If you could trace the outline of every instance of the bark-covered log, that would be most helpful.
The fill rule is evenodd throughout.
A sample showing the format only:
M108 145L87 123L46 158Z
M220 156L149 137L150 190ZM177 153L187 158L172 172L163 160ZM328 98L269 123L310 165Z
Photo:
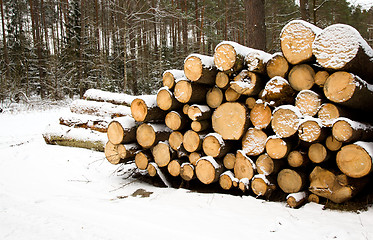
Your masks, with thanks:
M306 186L307 184L307 178L305 174L303 172L290 169L287 169L287 168L280 171L277 177L277 182L279 187L286 193L294 193L302 191Z
M137 125L138 125L135 120L131 117L127 116L123 117L115 118L113 121L112 120L108 126L107 133L108 139L111 143L115 144L126 143L131 143L136 141L136 135Z
M306 166L309 162L309 159L307 153L304 152L299 150L293 150L288 154L287 161L289 165L290 166L295 168L302 167Z
M177 156L177 152L172 149L169 144L168 141L160 141L153 147L152 152L153 157L155 162L159 167L163 167L167 166L170 162L172 160L176 158Z
M132 116L136 121L141 122L150 122L164 120L165 116L167 112L160 109L157 105L157 96L155 95L150 95L146 97L138 98L134 99L131 104L131 110Z
M197 178L203 183L206 184L210 184L219 180L219 178L222 173L224 168L222 164L218 161L216 161L213 157L209 156L204 156L206 157L201 157L197 162L196 167L195 169Z
M271 124L273 130L279 137L284 138L290 137L294 135L294 134L298 132L299 123L302 116L298 108L295 107L290 105L284 105L274 109Z
M105 151L104 149L106 159L111 163L114 164L126 163L127 162L134 159L137 151L141 148L137 143L123 144L113 144L109 140L105 146Z
M332 133L334 138L338 141L343 142L368 141L373 141L373 126L369 124L365 123L358 122L347 118L337 118L334 122L332 129Z
M260 197L269 198L272 193L276 188L276 187L273 180L269 180L272 179L262 174L258 174L254 176L251 181L251 189L256 196Z
M322 100L320 95L313 91L309 90L301 90L297 95L295 101L295 105L300 111L302 115L307 116L311 116L311 117L315 116L318 112L321 106Z
M243 104L236 102L226 102L218 107L214 112L212 116L212 126L215 132L219 133L225 140L237 140L241 138L246 131L249 123L248 112L247 108Z
M238 181L239 181L234 175L231 171L228 170L221 174L219 178L219 183L222 189L226 190L230 190L231 188L239 186L238 185Z
M161 109L165 111L176 110L174 109L179 109L182 107L182 103L181 103L177 100L176 99L174 95L169 89L168 87L163 87L158 90L156 101L157 101L157 106Z
M44 139L47 144L75 147L82 148L90 149L103 152L104 151L104 147L107 141L107 135L104 133L93 131L89 129L68 127L63 125L48 125L46 129L43 134Z
M127 116L131 116L131 111L130 107L125 106L121 105L116 105L111 103L105 102L99 102L93 101L83 100L77 99L79 100L74 100L70 105L70 110L72 113L81 114L85 114L98 116L105 117L114 117Z
M265 74L266 72L266 68L267 62L271 59L272 55L263 51L255 49L252 49L245 57L244 61L247 68L250 72L253 72L261 74Z
M267 134L263 131L259 129L255 128L249 128L242 138L242 150L246 155L251 156L257 156L263 153L264 152L267 138Z
M232 73L236 73L242 70L244 66L244 60L245 56L249 53L251 49L247 47L241 45L235 42L229 41L223 41L216 46L214 53L214 63L218 70L225 72Z
M209 120L204 120L202 121L193 121L191 124L191 129L196 132L201 132L209 129L210 127L211 129L211 121Z
M265 129L270 125L272 118L272 111L270 107L267 104L263 103L256 103L250 112L250 118L251 122L255 128L260 129Z
M256 165L258 174L268 175L272 175L276 174L281 170L284 165L284 161L282 160L272 159L266 152L258 157L255 163Z
M299 64L305 62L312 61L313 57L312 49L312 45L315 39L317 34L321 32L321 29L305 21L301 20L293 20L283 27L280 38L281 44L281 48L282 52L289 63L294 65Z
M346 117L348 118L352 116L353 114L352 112L345 109L332 103L325 103L323 104L322 104L318 112L318 117L321 121L324 126L328 127L332 127L333 124L335 120L336 119L340 117Z
M318 195L311 193L310 195L309 193L307 200L308 202L312 202L318 204L320 203L320 197Z
M206 135L205 131L201 133L201 132L198 133L192 130L189 130L184 134L183 139L183 145L186 151L191 152L195 152L203 149L202 148L203 139Z
M184 163L181 165L180 174L181 178L186 181L190 181L196 178L195 172L195 168L193 164L189 163Z
M251 180L253 176L254 176L256 171L256 167L254 163L242 150L238 150L236 154L236 160L234 168L234 174L238 179L247 178L250 180Z
M228 142L223 139L220 134L214 133L208 133L203 140L203 142L202 146L203 150L206 155L211 156L215 158L220 158L224 156L229 152L232 147L231 143Z
M295 100L295 92L293 88L292 88L287 80L281 77L277 76L269 80L266 84L263 90L260 94L260 98L264 101L275 107L282 105L290 104L294 104Z
M228 153L224 156L223 160L223 164L226 169L230 170L234 169L234 167L236 160L236 155L233 153Z
M171 160L167 166L168 172L169 172L171 176L176 177L180 175L181 171L181 167L184 162L183 160L177 159L173 159L175 160Z
M214 85L217 72L217 70L214 64L214 58L209 56L198 54L191 54L185 59L184 64L184 72L186 77L193 82L204 84Z
M199 121L206 120L211 118L212 111L211 110L207 105L203 105L193 104L188 109L188 116L191 120L195 121Z
M167 187L172 187L171 183L170 182L167 177L167 173L165 173L165 169L161 168L159 168L155 162L150 162L147 169L149 176L153 177L158 176L160 176L159 177L165 185Z
M316 57L317 62L323 67L327 69L348 71L356 74L370 82L373 82L373 50L363 38L358 31L349 25L339 24L334 24L324 29L316 38L313 44L313 53Z
M292 208L298 208L305 204L308 198L308 195L306 191L300 191L302 192L292 193L290 194L286 197L287 201L287 205Z
M287 157L292 148L292 144L289 140L283 139L275 135L269 137L268 138L265 143L265 148L268 155L273 159L281 159Z
M148 166L149 163L154 161L153 157L150 151L151 150L140 150L136 153L135 160L135 164L138 169L142 170L146 170Z
M280 76L280 77L284 78L287 76L289 69L289 64L285 57L284 57L282 53L274 53L268 61L266 67L266 71L269 78L272 78L276 76Z
M189 104L184 104L182 108L182 112L186 115L188 114L188 110L190 106Z
M175 111L171 111L166 115L165 120L165 122L166 126L175 131L179 131L187 127L188 124L190 120L183 114L181 112Z
M163 124L142 123L137 129L136 133L136 137L137 141L143 148L150 148L157 144L159 141L163 141L168 140L170 134L172 130L167 127Z
M222 91L219 87L215 86L210 89L209 90L206 95L206 102L209 107L214 109L221 105L222 104L224 99L224 95Z
M174 88L176 81L182 79L186 79L186 77L183 70L171 69L173 70L167 70L163 73L162 78L162 83L164 87L168 87L170 90Z
M355 178L361 178L371 173L373 169L372 170L373 143L369 142L360 142L362 141L347 145L341 148L341 150L337 153L336 160L338 167L343 173L350 177Z
M181 80L176 83L174 90L174 95L177 100L182 103L191 103L189 104L196 103L204 103L206 98L206 94L209 89L204 85L184 80Z
M319 143L315 143L311 145L308 150L308 158L314 163L318 164L326 161L330 158L330 154L326 147L323 144Z
M293 89L297 91L306 90L308 90L312 88L315 82L315 72L311 66L307 64L299 64L301 65L296 65L290 70L288 78L290 84Z
M118 105L130 106L132 102L135 98L134 96L122 93L116 93L95 89L88 89L84 94L82 99L87 100L99 102L106 102Z
M263 87L263 81L259 75L253 72L251 72L245 69L241 71L238 75L233 78L233 81L230 82L230 87L238 93L242 95L253 96L255 96L259 94Z
M239 179L238 188L244 193L250 190L250 183L251 185L250 179L246 178L241 178L243 179Z
M59 123L66 126L70 127L81 128L87 128L96 131L100 132L105 133L107 132L108 126L111 121L111 118L105 117L101 117L84 114L76 114L72 113L67 115L66 115L59 118Z
M357 76L347 72L341 71L334 73L329 77L325 83L323 90L326 97L331 101L339 104L345 106L363 111L369 112L369 110L373 105L373 85L369 84Z

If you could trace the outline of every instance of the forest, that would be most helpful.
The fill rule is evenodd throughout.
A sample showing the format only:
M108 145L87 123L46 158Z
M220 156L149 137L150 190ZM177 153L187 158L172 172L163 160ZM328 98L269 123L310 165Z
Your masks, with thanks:
M0 58L0 101L38 96L42 98L58 99L82 95L87 89L94 88L115 92L122 92L135 95L144 94L153 94L161 85L161 75L167 69L182 69L184 59L191 53L199 53L213 56L215 45L224 40L234 41L246 46L260 49L270 53L281 51L279 37L281 30L286 23L295 19L304 19L321 28L337 23L344 23L355 27L370 45L373 46L373 8L363 9L359 6L352 6L345 0L301 0L297 3L293 0L191 0L125 0L0 0L1 14Z

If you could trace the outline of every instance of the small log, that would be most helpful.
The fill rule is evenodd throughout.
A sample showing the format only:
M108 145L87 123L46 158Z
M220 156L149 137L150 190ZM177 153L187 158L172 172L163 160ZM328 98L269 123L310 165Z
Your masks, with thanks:
M249 109L253 109L256 104L256 100L257 101L254 97L248 97L247 99L246 97L245 104Z
M342 203L350 199L359 192L366 183L366 179L359 179L359 181L349 178L346 175L342 174L337 175L330 171L322 168L318 166L316 166L309 176L310 182L309 191L319 196L324 197L336 203Z
M265 74L266 72L266 68L267 62L271 59L272 55L263 51L255 49L252 49L245 57L244 61L247 68L250 72L253 72L261 74Z
M202 153L198 152L193 152L189 154L188 159L189 157L189 161L192 165L196 166L198 160L203 156Z
M266 153L262 154L257 158L257 159L255 163L256 165L258 174L267 175L273 175L278 173L282 168L284 164L284 161L275 159L273 159Z
M330 155L328 151L324 145L320 143L314 143L309 147L308 152L308 156L309 158L312 162L317 164L322 163L326 161L330 158Z
M276 188L275 184L271 183L274 181L270 181L265 175L261 174L258 174L254 176L251 181L251 189L256 196L260 197L269 198L272 193Z
M146 170L147 168L149 163L154 161L153 158L152 154L151 154L150 150L140 150L136 153L135 158L135 164L138 169L142 170Z
M223 160L223 164L226 169L230 170L234 169L234 167L236 160L236 155L233 153L228 153L224 156Z
M136 134L136 139L139 144L140 145L144 148L150 148L157 144L159 141L163 141L168 140L170 134L172 130L167 127L163 124L142 123L137 129Z
M183 114L177 111L171 111L166 115L165 120L165 122L166 126L175 131L179 131L183 129L188 125L189 121L189 119Z
M188 114L188 110L190 106L189 104L184 104L182 110L182 111L186 116Z
M90 149L102 152L104 152L104 148L107 141L107 135L104 133L93 131L89 129L79 128L73 128L62 125L57 124L55 125L48 125L43 135L44 140L48 144L74 147Z
M187 150L189 152L195 152L197 151L202 150L203 137L204 138L206 134L207 133L198 133L192 130L189 130L184 134L183 139L183 145L186 151Z
M204 152L207 156L211 156L215 158L220 158L224 156L229 152L231 148L231 144L228 143L224 140L223 140L222 136L216 133L209 133L204 137L202 147Z
M171 161L177 157L177 152L172 149L167 141L160 141L153 147L152 152L153 157L156 164L160 167L166 167L170 162Z
M273 111L271 124L272 128L276 135L277 135L282 138L285 138L293 136L294 134L298 132L299 125L300 119L302 116L298 108L295 107L290 105L285 105L278 107Z
M238 150L236 154L236 161L234 167L234 174L238 179L247 178L250 180L251 180L254 175L256 171L256 166L252 160L241 150Z
M209 90L206 95L206 102L209 107L214 109L221 105L222 104L224 99L224 95L222 91L219 87L215 86Z
M218 72L216 76L216 78L215 82L216 86L220 88L221 89L226 89L230 86L229 85L230 80L228 74L224 72Z
M324 85L327 79L330 75L327 71L323 70L319 70L321 71L316 72L315 76L314 80L315 78L315 84L322 88L323 86L324 88Z
M127 143L131 143L136 141L136 135L137 125L138 125L135 120L131 117L127 116L123 117L116 118L108 124L107 134L108 139L111 143L116 144Z
M85 114L78 114L70 113L70 114L63 116L59 118L59 123L66 126L70 127L79 128L87 128L96 131L100 132L105 133L107 132L108 126L111 121L111 118L105 117L94 116Z
M186 181L190 181L196 178L195 171L195 166L190 163L182 163L180 171L180 175L182 179Z
M255 128L249 128L245 134L242 139L242 150L246 155L251 156L257 156L263 153L264 152L267 138L267 134L263 131L259 129Z
M281 32L280 39L281 49L283 54L289 63L294 65L306 62L312 61L313 58L312 45L316 37L321 31L321 29L305 21L301 20L293 20L284 26Z
M206 96L208 89L207 87L201 84L195 83L190 82L185 80L181 80L176 83L174 90L174 95L177 100L182 103L201 103L205 102Z
M305 204L308 198L308 196L307 192L303 191L301 192L293 193L289 194L286 198L287 200L287 205L292 208L298 208Z
M373 143L369 142L363 142L359 141L342 147L340 151L337 153L336 160L338 168L346 175L353 178L361 178L368 175L372 170Z
M186 79L186 77L183 70L171 69L173 70L167 70L163 73L162 78L162 82L164 87L168 87L168 89L173 89L175 85L175 82L179 79Z
M211 110L207 105L203 105L193 104L188 109L188 116L191 120L196 121L200 121L204 120L212 118L211 117L212 112Z
M365 141L372 141L373 139L373 126L369 124L365 123L358 122L347 118L337 118L334 122L332 129L332 133L334 138L338 141L346 143L346 142Z
M191 124L191 129L196 132L201 132L209 129L210 127L211 129L211 121L209 120L204 120L202 121L193 121Z
M255 128L260 129L265 129L270 125L272 118L272 111L268 104L264 103L256 103L250 112L250 118L251 122Z
M176 109L180 109L182 105L175 97L173 93L170 91L168 87L163 87L158 90L156 101L157 101L157 106L161 109L165 111L175 110Z
M282 105L290 104L294 104L295 100L294 101L295 91L290 85L288 81L281 77L274 77L268 81L260 95L260 98L264 101L275 107Z
M95 89L89 89L84 93L83 98L84 100L100 102L104 102L111 103L115 105L123 105L128 107L132 104L131 103L135 98L135 96L130 95L122 93L116 93Z
M226 101L230 102L234 102L238 100L239 98L240 100L241 94L237 92L231 87L230 87L226 89L224 93L224 98L225 96Z
M291 86L294 90L299 91L304 90L308 90L312 88L315 82L315 72L312 67L307 64L300 64L302 65L297 65L292 68L289 73L288 79Z
M240 71L243 69L244 65L244 60L245 56L249 53L251 49L247 47L241 45L235 42L227 41L223 41L216 46L214 53L214 62L218 70L225 72L231 73L235 73Z
M147 170L149 175L152 177L159 176L159 177L165 185L165 186L169 188L172 187L171 183L170 183L165 174L163 169L159 168L156 163L152 162L150 163L149 164Z
M320 142L325 140L327 136L327 130L324 126L323 128L321 121L319 119L310 117L311 118L306 118L301 120L299 123L298 133L299 139L305 142L311 143Z
M357 76L347 72L340 71L334 73L329 77L325 83L323 90L326 97L331 101L350 108L364 111L368 112L372 105L373 101L373 86L369 84Z
M358 31L351 26L342 24L334 24L324 29L316 38L313 44L313 53L316 57L317 62L323 67L327 69L348 71L354 73L367 80L373 81L373 50L363 38Z
M179 159L173 159L175 160L171 160L167 166L167 169L171 176L176 177L180 175L181 171L181 165L182 165L184 161Z
M222 189L227 190L229 190L234 187L237 187L238 185L239 180L236 178L232 172L228 170L221 174L219 178L219 183Z
M120 105L115 105L111 103L107 102L100 102L84 100L78 99L79 100L74 100L70 105L70 110L72 113L81 114L85 114L103 117L108 117L108 118L112 117L131 116L131 111L129 107Z
M209 56L198 54L191 54L185 59L184 64L184 72L186 77L193 82L204 84L214 85L217 72L217 70L214 64L214 58Z
M266 71L269 78L272 78L276 76L281 76L279 77L285 78L286 77L289 70L289 64L285 57L284 57L282 53L274 53L268 61L266 67Z
M321 106L321 102L322 102L321 96L313 91L309 90L301 90L297 95L295 101L295 105L300 111L302 115L307 116L311 116L311 117L315 116L318 112Z
M310 195L309 193L307 200L308 202L312 202L318 204L320 203L320 199L318 195L311 193Z
M259 75L253 72L251 72L247 70L242 70L238 75L234 77L233 81L230 82L230 87L238 93L242 95L253 96L255 96L259 94L259 93L262 89L264 84Z
M218 181L220 176L224 169L222 164L214 159L213 157L209 156L205 156L200 158L197 162L195 170L197 178L203 183L206 184L210 184L215 182Z
M277 181L278 185L282 190L283 192L288 193L294 193L302 191L305 187L306 185L307 179L306 175L299 171L295 171L291 169L284 169L279 172L279 173L277 177Z
M105 156L108 161L112 164L115 164L126 163L130 160L134 160L137 151L141 149L139 145L135 143L127 144L113 144L109 140L105 146Z
M149 176L154 177L157 175L157 171L158 165L157 167L156 163L151 163L153 162L149 163L147 169Z
M243 179L239 179L238 188L244 193L250 190L250 179L246 178L241 178Z
M325 142L325 146L331 151L336 151L340 150L341 146L342 148L343 143L337 140L332 136L334 135L330 135L326 138Z
M265 145L265 149L270 158L275 159L281 159L287 157L292 148L292 145L290 141L285 139L283 139L275 135L271 136L269 136L266 140Z
M322 104L318 112L318 117L321 121L324 126L327 127L332 127L333 124L335 120L336 119L340 117L350 117L351 115L351 111L348 111L335 104L331 103L326 103Z
M180 150L182 147L183 134L181 132L177 131L174 131L170 133L169 138L168 140L171 148L176 151Z
M305 166L309 163L309 159L307 154L301 151L297 150L292 150L288 155L287 159L289 166L296 168L300 167L304 167Z
M246 107L242 104L237 102L226 102L218 107L214 112L212 116L212 126L215 132L219 133L223 138L225 140L237 140L241 138L246 131L249 123L248 111Z
M166 112L162 110L157 106L156 95L149 95L148 97L138 98L134 99L131 104L131 109L132 117L138 122L144 122L157 121L164 120L166 113Z

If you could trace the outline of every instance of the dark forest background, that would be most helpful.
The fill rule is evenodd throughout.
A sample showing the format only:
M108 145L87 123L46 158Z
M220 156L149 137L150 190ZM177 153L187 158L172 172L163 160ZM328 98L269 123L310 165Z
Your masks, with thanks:
M300 5L295 4L294 0L175 0L18 0L0 0L1 10L0 61L0 101L18 96L32 96L37 95L43 98L61 99L67 96L82 95L86 89L95 88L116 92L124 92L137 95L154 93L160 87L162 73L168 69L182 69L185 57L191 53L199 53L213 56L214 47L223 40L235 41L249 47L262 49L270 53L280 52L279 39L280 31L287 22L294 19L304 19L322 28L335 23L344 23L354 26L372 47L373 41L373 8L366 10L350 5L344 0L300 0Z

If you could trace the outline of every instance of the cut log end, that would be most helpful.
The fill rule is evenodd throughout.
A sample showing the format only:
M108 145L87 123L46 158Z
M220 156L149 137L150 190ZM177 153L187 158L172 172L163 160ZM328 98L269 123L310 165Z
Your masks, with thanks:
M146 170L148 166L149 162L151 162L152 158L151 154L144 151L140 151L136 154L135 159L135 163L138 169L142 170Z
M267 138L267 134L263 131L259 129L255 128L249 128L247 132L245 134L242 139L242 150L249 156L257 156L263 153L264 152Z
M309 147L308 154L309 159L314 163L318 164L323 162L326 161L328 156L328 152L325 146L319 143L314 143Z
M291 136L295 134L298 130L299 118L297 114L292 110L288 108L282 108L274 112L271 124L273 130L276 134L277 135L283 138L286 138Z
M197 161L196 170L196 175L199 180L203 183L206 184L210 184L214 182L218 181L219 177L222 172L223 169L221 165L219 165L211 156L210 158L204 157L205 158L201 158Z
M235 66L238 56L233 46L229 44L221 44L220 46L215 49L214 56L214 62L217 68L222 71L227 71L231 70Z
M177 131L174 131L170 134L169 138L169 142L170 146L173 150L178 150L180 149L182 145L183 135L182 133Z
M308 90L312 88L315 82L315 72L312 68L312 67L307 64L300 64L302 65L297 65L295 66L290 70L288 78L289 78L289 82L292 88L297 91L306 90Z
M203 135L192 130L189 130L184 134L183 139L183 145L186 151L191 152L191 153L202 149L202 141Z
M156 144L152 150L152 152L154 159L155 163L160 167L164 167L168 165L172 159L173 153L175 152L171 151L169 144L166 142L159 142L157 145Z
M193 165L188 163L184 163L181 168L180 171L180 176L186 181L190 181L194 179L195 177L195 169Z
M223 164L225 168L230 170L235 168L234 167L236 161L236 157L234 153L229 153L225 155L223 159Z
M240 179L245 178L252 179L255 173L255 170L256 168L254 164L250 158L245 155L242 151L237 151L236 158L236 160L234 168L234 174L236 178Z
M290 169L284 169L279 172L279 173L277 177L277 181L280 188L286 193L294 193L298 192L302 190L305 184L305 178L301 176L298 172Z
M144 121L148 113L148 108L144 100L140 99L136 99L132 101L131 106L131 112L133 117L136 121L140 122Z
M369 154L364 148L359 145L355 144L351 144L343 147L341 149L337 154L336 159L337 164L339 169L345 174L350 177L355 178L360 178L365 176L369 174L372 170L372 158Z
M216 86L220 88L220 89L224 89L228 88L229 84L229 78L227 74L223 72L218 72L216 76L216 81L215 79Z
M331 135L327 137L325 143L326 147L331 151L337 151L342 147L343 143L339 141L336 140L333 136L334 135Z
M271 108L267 105L262 103L258 103L251 109L250 114L250 119L252 123L256 128L260 129L264 129L268 127L269 126L272 119L272 112Z
M171 176L176 177L180 175L181 169L181 160L176 159L171 161L170 161L168 165L167 166L168 172L169 172Z
M270 137L266 142L265 147L266 151L270 158L274 159L278 159L285 158L289 152L290 150L290 148L289 143L282 139L277 137Z
M201 59L195 56L190 56L185 60L184 67L184 71L185 75L189 80L193 81L197 81L202 75L202 70L203 68Z
M271 58L267 63L266 67L267 75L271 78L278 76L285 78L289 70L289 65L286 59L283 55L279 54L277 54Z
M348 101L353 95L355 91L356 87L356 85L354 80L355 76L347 72L339 71L341 72L336 72L329 76L329 77L325 83L324 88L323 88L325 96L331 101L338 103L340 103Z

